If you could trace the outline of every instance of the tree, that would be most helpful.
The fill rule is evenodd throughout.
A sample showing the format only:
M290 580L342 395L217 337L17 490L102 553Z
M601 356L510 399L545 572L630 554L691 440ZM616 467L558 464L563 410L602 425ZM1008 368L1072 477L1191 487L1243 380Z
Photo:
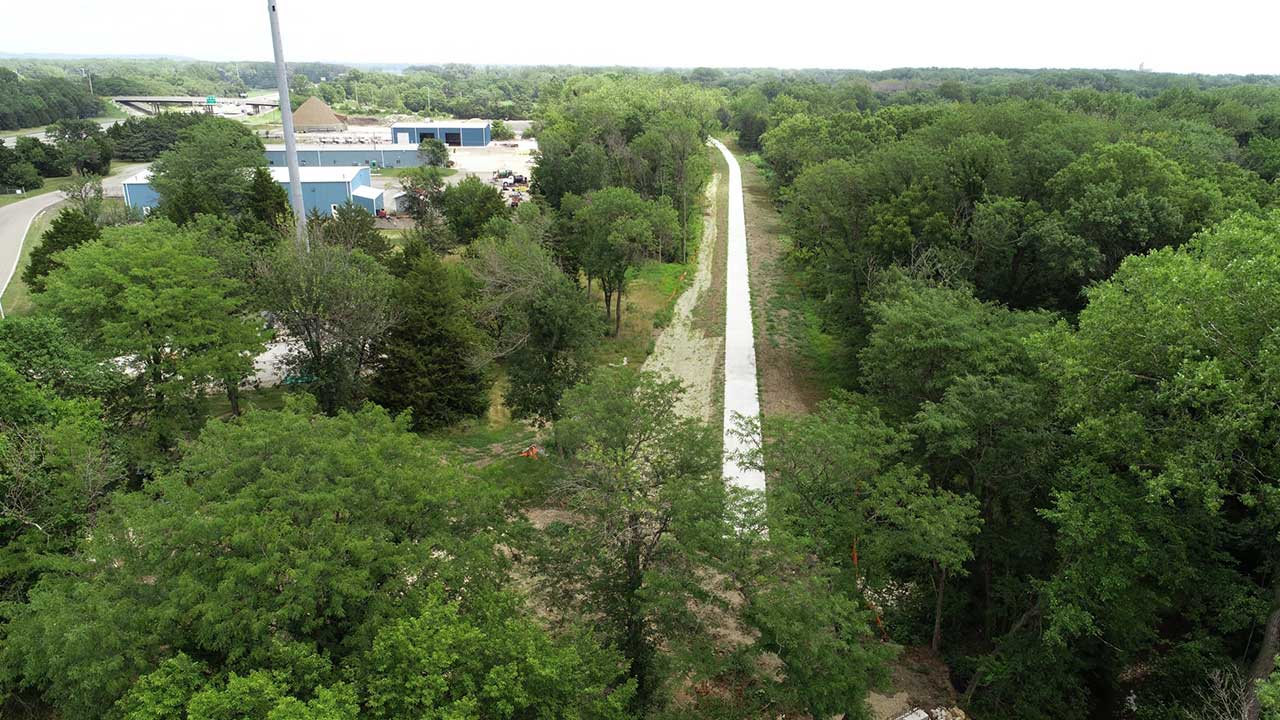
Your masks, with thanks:
M986 300L1001 301L1015 308L1028 309L1040 307L1074 309L1082 304L1081 290L1091 279L1101 275L1103 256L1096 246L1068 232L1060 216L1044 212L1035 201L1024 203L1011 198L991 197L974 206L969 229L970 248L972 253L974 281L978 296Z
M1062 562L1046 587L1050 643L1097 641L1097 651L1110 662L1125 663L1135 657L1194 657L1202 666L1245 659L1252 717L1259 711L1254 682L1270 676L1280 647L1280 573L1274 553L1252 553L1274 542L1278 519L1270 509L1276 486L1276 390L1268 362L1276 341L1273 307L1280 298L1280 217L1273 213L1263 218L1237 215L1176 250L1169 248L1125 260L1113 278L1092 291L1075 332L1065 328L1044 339L1048 372L1062 384L1061 410L1074 425L1074 448L1047 516L1057 528L1057 550ZM1201 671L1195 679L1171 676L1169 694L1183 692L1205 681ZM1163 622L1172 616L1183 620L1174 627ZM1204 637L1220 639L1204 647Z
M442 210L442 197L444 190L444 175L439 168L426 166L407 169L401 177L400 182L405 194L401 201L407 205L407 213L420 225L440 220Z
M104 192L100 176L90 174L74 179L63 191L69 203L94 222L101 224Z
M770 511L789 535L809 542L820 558L843 570L845 591L873 607L877 594L894 581L894 565L914 562L933 584L935 602L932 646L940 649L942 614L947 577L964 573L964 563L972 558L970 540L980 526L975 498L931 487L928 478L908 460L909 437L893 429L854 396L840 395L819 405L814 415L776 418L764 430L773 441L766 452L756 450L750 461L775 480L770 489Z
M483 337L466 312L464 293L465 278L442 263L428 248L410 244L392 266L398 278L394 302L400 310L400 317L381 340L375 353L378 358L376 374L372 382L371 396L374 401L395 411L412 409L415 429L427 429L453 424L464 417L482 415L488 410L491 379L483 368Z
M760 149L760 138L768 128L769 101L758 88L753 87L734 96L730 103L733 129L737 131L739 144L744 148L749 150Z
M101 176L109 175L112 156L112 144L97 123L89 120L78 120L62 119L48 127L46 131L47 136L53 139L54 144L62 158L77 173L82 175L90 173Z
M36 167L22 158L13 150L6 145L0 145L0 186L11 189L30 190L37 189L42 186L43 181Z
M29 382L50 390L63 398L94 398L109 403L127 381L117 366L102 363L95 355L84 348L79 338L73 337L72 331L57 318L49 315L36 315L24 317L10 317L0 324L0 357Z
M173 112L162 112L150 117L130 117L108 128L106 132L112 142L115 158L135 162L147 162L155 160L160 154L172 148L179 140L182 131L210 120L218 121L212 116L201 113Z
M568 717L624 719L633 688L611 675L609 652L590 647L586 641L558 646L535 623L525 618L513 598L502 596L469 612L437 595L428 599L415 616L401 619L380 629L370 649L357 663L363 680L368 717L392 719L410 717L521 717L539 720Z
M659 177L658 194L673 198L678 214L681 237L679 256L680 262L687 262L686 244L689 239L689 224L691 217L692 199L710 175L710 165L706 158L705 137L696 119L664 114L636 142L641 143L646 137L650 138L653 156L650 161L654 166L654 174Z
M9 602L22 602L32 584L51 568L49 559L70 552L120 478L119 468L108 450L108 434L100 403L86 399L64 400L20 374L10 363L0 358L0 536L0 597Z
M293 347L286 362L292 378L305 383L319 401L322 410L329 414L358 406L365 393L366 371L373 366L376 344L397 319L398 311L393 301L394 281L385 268L362 252L329 245L314 246L309 253L291 244L285 244L265 260L261 271L264 305L273 312L288 331Z
M828 564L815 560L806 542L788 535L781 525L769 522L762 493L731 489L728 514L733 526L716 555L717 570L726 580L719 593L741 599L728 609L735 624L755 636L720 651L728 657L715 672L715 681L735 687L731 713L737 717L792 711L816 718L843 715L851 720L870 718L867 697L871 688L883 687L888 678L888 664L896 649L876 636L872 625L876 615L857 595L841 591L841 576Z
M264 168L266 163L262 142L241 124L226 120L219 122L208 122L179 131L179 141L171 149L160 154L152 166L151 184L160 198L160 211L174 223L185 224L201 213L238 218L257 200L253 193L255 168Z
M1156 151L1129 143L1116 143L1082 156L1051 179L1050 186L1055 206L1062 211L1068 230L1090 242L1103 255L1103 276L1110 275L1127 255L1165 246L1182 244L1204 225L1218 219L1222 197L1205 196L1207 190L1189 181L1179 166Z
M1277 720L1280 716L1280 671L1276 671L1266 681L1259 681L1257 692L1260 703L1261 716L1262 720Z
M461 182L445 188L441 195L440 208L448 225L458 242L468 244L479 237L481 228L494 217L506 217L508 209L498 190L474 176L469 176Z
M15 144L15 150L19 160L32 164L42 177L52 177L70 175L70 167L68 162L55 147L45 143L35 137L23 136L17 138Z
M588 277L599 278L604 295L606 317L613 316L615 336L620 330L622 297L626 289L628 271L635 267L646 254L659 250L664 236L669 237L679 230L671 206L644 200L633 190L615 187L593 192L574 214L580 249L578 253Z
M441 141L433 137L421 139L419 146L418 155L424 165L432 167L445 168L450 164L448 147Z
M384 410L369 405L356 415L316 416L310 403L293 403L281 412L250 412L234 423L210 423L176 468L149 483L144 491L118 494L61 572L48 574L9 615L2 660L67 716L97 717L134 687L121 709L137 709L147 686L160 686L179 703L188 696L191 717L238 717L272 696L320 697L319 687L337 688L342 666L364 654L384 626L435 607L441 594L469 605L487 602L501 575L489 530L502 522L499 492L482 479L465 479L457 469L440 461L439 450L409 432L407 420L393 420ZM160 664L182 652L209 664L210 682L191 663ZM234 678L254 678L255 689ZM170 677L162 682L154 673L159 668Z
M506 141L515 139L515 133L506 123L499 119L495 119L491 122L490 135L492 141Z
M216 261L201 254L198 237L166 221L105 230L101 239L59 254L61 266L45 277L45 291L36 297L37 307L62 319L103 360L122 358L136 369L135 386L150 447L165 452L173 449L184 432L197 428L203 417L191 409L203 404L207 386L214 381L233 388L252 372L252 358L264 348L257 323L239 314L242 283L222 276Z
M63 208L41 236L40 244L32 249L29 263L23 271L22 280L33 293L42 293L45 288L45 277L53 270L62 267L62 263L54 257L59 253L80 247L101 237L101 231L91 217L87 216L83 211L71 208Z
M312 237L330 245L348 250L359 250L378 261L385 261L392 248L391 244L376 226L374 218L365 208L348 201L338 207L332 216L316 215L308 218L308 230Z
M596 623L607 638L621 650L637 683L636 708L646 709L655 704L661 679L657 647L693 644L704 638L689 602L707 596L699 582L698 557L723 533L724 491L716 433L702 421L680 416L677 406L683 391L677 381L663 380L651 373L605 368L564 396L564 412L555 426L555 444L567 471L557 493L575 519L550 526L545 561L551 571L547 577L557 595Z
M250 183L249 198L236 224L242 234L252 237L256 245L269 247L281 238L289 234L293 226L293 216L287 193L280 183L277 183L265 167L255 167L252 173Z
M574 282L565 276L546 250L538 245L515 239L487 238L473 245L474 258L470 265L481 286L477 314L480 323L490 334L489 358L506 358L509 382L505 400L515 416L552 420L558 417L560 400L564 392L584 378L592 366L593 355L603 330L598 314L593 311Z

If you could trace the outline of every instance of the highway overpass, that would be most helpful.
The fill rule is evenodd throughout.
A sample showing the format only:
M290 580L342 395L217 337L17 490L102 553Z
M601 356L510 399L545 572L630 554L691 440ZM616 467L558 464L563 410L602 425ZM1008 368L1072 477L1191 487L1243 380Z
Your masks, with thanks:
M111 98L114 102L131 109L150 115L167 110L233 105L248 107L251 113L263 112L279 107L278 98L267 96L261 96L250 98L229 98L210 96L117 96Z

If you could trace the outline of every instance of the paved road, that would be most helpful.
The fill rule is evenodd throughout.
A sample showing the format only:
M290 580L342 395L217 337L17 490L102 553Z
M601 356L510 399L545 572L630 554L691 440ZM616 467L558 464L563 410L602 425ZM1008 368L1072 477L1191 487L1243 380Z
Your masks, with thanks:
M34 137L43 142L48 142L48 139L43 129L25 133L20 136L27 136ZM123 118L99 121L99 123L104 131L108 128L123 121ZM0 138L0 143L12 146L16 146L17 135Z
M755 420L758 426L760 411L753 329L741 170L737 160L722 143L712 138L711 142L723 154L729 168L726 287L724 416L724 448L723 473L727 481L742 488L764 492L765 479L762 471L742 466L736 459L744 452L760 446L761 438L758 431L747 437L738 434L740 417Z
M0 295L3 293L11 279L21 255L24 239L31 224L40 212L63 200L64 196L61 190L34 196L24 200L0 207ZM104 190L109 194L119 195L122 180L135 174L144 166L136 163L120 167L119 171L104 180Z

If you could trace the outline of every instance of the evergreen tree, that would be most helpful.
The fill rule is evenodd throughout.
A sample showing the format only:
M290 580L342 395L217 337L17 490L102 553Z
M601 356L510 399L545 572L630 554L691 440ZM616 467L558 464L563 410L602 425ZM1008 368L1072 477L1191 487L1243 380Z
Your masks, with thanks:
M448 425L466 416L482 415L487 409L490 380L480 366L481 335L464 313L463 278L444 265L435 254L415 242L393 265L393 270L400 278L394 301L401 313L399 321L389 330L377 354L382 358L370 393L377 403L394 410L412 409L415 429L424 429Z
M48 229L42 234L40 244L33 248L28 266L24 269L22 278L32 292L43 292L45 287L44 279L47 274L63 265L53 256L63 251L73 249L99 238L101 234L100 229L88 215L78 209L64 208L53 221Z

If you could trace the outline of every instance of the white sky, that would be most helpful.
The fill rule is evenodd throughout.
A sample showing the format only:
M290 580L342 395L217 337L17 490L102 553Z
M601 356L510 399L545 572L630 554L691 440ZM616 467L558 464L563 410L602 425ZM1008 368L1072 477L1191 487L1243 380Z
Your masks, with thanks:
M1274 0L909 0L736 0L471 0L467 2L428 0L277 0L288 61L435 63L760 67L813 67L879 69L908 66L1136 68L1141 62L1154 71L1280 74L1280 1ZM211 60L270 60L271 50L265 0L0 0L0 52L90 55L169 55Z

